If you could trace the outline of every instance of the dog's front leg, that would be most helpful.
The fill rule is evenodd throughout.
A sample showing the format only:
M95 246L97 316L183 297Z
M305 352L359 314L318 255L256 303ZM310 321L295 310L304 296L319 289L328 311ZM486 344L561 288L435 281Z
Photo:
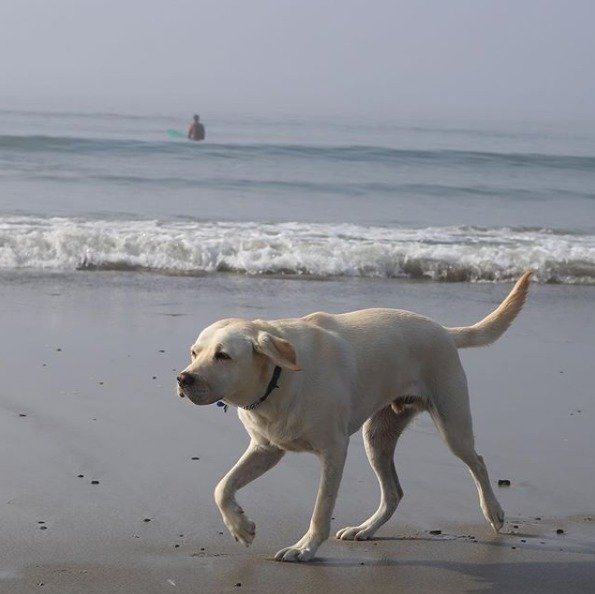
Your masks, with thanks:
M314 510L308 531L297 543L281 550L274 556L277 561L308 561L313 558L319 546L329 535L331 518L341 479L347 453L348 439L343 442L334 444L332 448L322 451L319 455L321 463L321 477Z
M252 441L246 451L236 464L219 483L215 490L215 500L223 518L225 524L234 538L248 547L255 538L255 524L247 517L235 498L235 493L240 489L263 474L278 463L285 451L271 445L261 445Z

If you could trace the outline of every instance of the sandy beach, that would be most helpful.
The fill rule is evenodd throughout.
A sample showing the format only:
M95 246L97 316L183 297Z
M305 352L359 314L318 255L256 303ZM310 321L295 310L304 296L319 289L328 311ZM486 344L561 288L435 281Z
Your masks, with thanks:
M221 317L295 317L320 309L335 312L380 305L415 310L448 325L472 324L490 311L507 294L510 284L451 284L381 280L302 280L224 276L193 278L111 273L82 272L57 276L4 273L0 279L0 367L2 375L0 390L0 593L210 592L571 592L592 591L595 580L595 458L593 372L595 324L593 287L533 285L524 311L503 338L491 347L461 353L469 381L478 452L484 456L493 483L506 479L511 483L495 490L508 518L500 535L493 534L480 513L475 487L464 466L443 445L428 416L420 416L398 444L396 462L405 496L395 515L371 542L347 543L328 539L312 564L284 564L273 561L275 551L298 540L307 527L318 483L318 462L312 455L289 454L278 467L242 491L238 498L257 526L257 540L249 550L232 541L211 496L216 483L244 451L248 439L234 411L224 412L214 406L198 408L175 395L175 371L186 364L189 345L204 326ZM366 460L360 434L354 435L333 520L333 531L367 517L377 506L378 486Z

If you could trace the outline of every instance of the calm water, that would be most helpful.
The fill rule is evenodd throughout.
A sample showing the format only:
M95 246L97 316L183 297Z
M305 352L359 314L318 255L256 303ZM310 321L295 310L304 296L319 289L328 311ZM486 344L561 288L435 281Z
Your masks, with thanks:
M170 117L134 117L111 114L52 114L0 111L0 270L42 270L67 273L77 269L147 270L172 274L299 274L306 278L339 276L428 278L439 280L508 280L528 268L536 269L539 282L595 284L595 134L584 130L540 129L461 129L444 124L416 126L353 121L316 122L257 120L206 120L207 141L199 144L174 137L168 130L185 131L186 120Z

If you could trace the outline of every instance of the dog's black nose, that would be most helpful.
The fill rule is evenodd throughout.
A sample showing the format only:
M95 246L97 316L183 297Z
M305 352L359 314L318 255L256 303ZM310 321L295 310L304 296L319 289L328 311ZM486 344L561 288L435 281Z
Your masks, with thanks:
M185 372L181 372L177 377L177 381L180 386L183 387L187 387L193 384L194 382L194 377L192 374Z

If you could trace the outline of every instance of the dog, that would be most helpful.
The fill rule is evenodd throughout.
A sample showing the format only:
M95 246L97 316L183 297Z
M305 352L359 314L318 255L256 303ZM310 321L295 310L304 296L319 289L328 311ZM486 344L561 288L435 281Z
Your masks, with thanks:
M251 438L250 444L241 458L216 486L214 498L229 531L235 539L249 547L255 536L255 526L234 498L237 491L276 465L287 451L312 452L321 460L321 479L310 525L303 537L294 544L275 553L278 561L309 561L329 535L331 518L343 471L350 436L362 427L366 454L382 488L378 510L361 524L340 529L335 536L342 541L371 539L379 528L392 516L403 494L392 459L398 438L417 412L428 411L450 450L467 465L477 487L482 513L496 532L503 526L504 514L492 490L484 461L475 451L466 377L458 355L458 348L485 346L500 338L521 310L527 296L531 272L527 272L518 280L505 300L492 313L473 326L448 328L416 313L395 309L368 309L341 314L315 313L297 319L263 320L224 319L204 329L191 348L191 362L177 377L177 394L200 406L221 402L238 408L239 417Z

